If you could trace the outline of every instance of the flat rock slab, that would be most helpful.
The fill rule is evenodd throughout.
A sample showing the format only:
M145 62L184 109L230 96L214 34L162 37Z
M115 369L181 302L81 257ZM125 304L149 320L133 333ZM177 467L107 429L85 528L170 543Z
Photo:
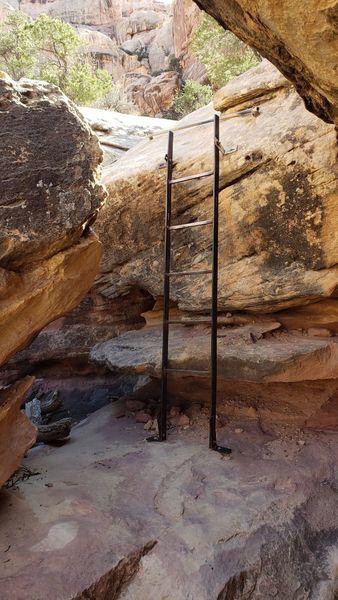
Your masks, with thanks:
M104 151L104 166L107 166L117 160L127 151L156 131L169 130L173 123L172 121L166 119L123 114L118 112L86 107L81 107L80 111L87 120L92 128L97 134Z
M218 362L219 376L220 380L259 382L293 382L332 379L338 377L338 337L320 338L296 334L282 333L268 338L259 339L255 344L250 334L258 332L256 326L249 326L220 329L218 335ZM162 328L157 325L135 331L130 331L118 337L96 345L91 352L91 360L116 372L130 372L143 373L159 377L161 370L161 350ZM172 333L169 344L170 368L180 369L207 370L210 362L210 328L200 326L192 327L183 327L179 325L170 327Z
M236 598L293 600L303 598L327 599L336 584L333 569L338 520L337 483L337 437L333 434L302 434L285 430L270 435L264 434L253 424L232 425L221 430L220 441L227 441L233 448L233 459L225 459L207 449L207 429L200 425L198 429L171 432L168 443L146 444L142 426L127 418L115 419L111 407L105 407L75 429L70 442L59 448L40 447L30 452L25 465L39 474L20 484L18 490L4 491L0 494L0 578L1 600L115 600L202 600Z

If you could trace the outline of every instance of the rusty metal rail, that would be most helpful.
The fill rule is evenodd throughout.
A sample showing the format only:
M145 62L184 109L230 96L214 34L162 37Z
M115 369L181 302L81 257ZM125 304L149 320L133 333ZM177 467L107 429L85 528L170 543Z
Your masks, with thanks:
M217 112L215 116L218 116L221 122L235 118L246 116L252 116L257 117L260 113L260 109L256 106L254 107L235 112L226 114L220 117ZM199 127L204 125L213 123L215 117L211 117L211 118L183 125L177 127L173 127L173 131L174 133L185 130L190 128ZM153 133L149 135L149 139L152 139L168 133L168 130L161 130L161 131Z

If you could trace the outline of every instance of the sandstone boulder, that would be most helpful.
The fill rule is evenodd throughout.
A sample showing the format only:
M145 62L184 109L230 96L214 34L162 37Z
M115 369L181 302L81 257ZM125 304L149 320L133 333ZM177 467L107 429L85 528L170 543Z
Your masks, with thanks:
M145 321L141 314L151 308L154 302L150 294L140 288L134 288L128 293L116 298L110 298L109 281L105 282L105 278L98 276L97 282L81 303L65 316L58 319L46 327L30 345L19 352L0 370L0 382L7 382L28 373L37 372L40 377L51 371L59 374L71 371L74 378L78 372L90 372L98 369L88 364L88 358L91 348L98 342L107 340L114 335L119 335L129 329L136 329L144 325ZM130 148L134 147L151 134L168 128L172 125L172 121L132 115L125 115L115 112L86 107L79 109L97 135L104 151L104 164L110 164L116 161ZM78 286L73 286L72 293L77 293ZM83 276L80 268L79 277ZM62 287L67 285L67 279ZM67 296L71 301L71 294Z
M221 312L218 347L219 379L219 404L229 415L257 417L265 422L293 423L303 427L338 427L337 323L338 305L335 295L338 280L336 243L337 197L336 143L334 126L326 124L305 109L302 101L292 86L270 63L264 62L231 83L215 95L215 108L221 112L221 138L224 147L236 150L221 160L219 306ZM109 199L96 225L104 244L103 276L112 296L124 293L132 286L142 287L156 298L162 295L162 270L166 135L160 135L128 152L119 162L105 170L104 179L108 187ZM170 366L181 369L208 370L210 357L210 328L200 326L188 327L192 312L210 313L210 279L205 277L171 279L172 319L182 318L187 326L174 326L170 340ZM161 355L161 333L159 307L145 315L148 327L97 345L91 353L91 361L116 373L148 374L156 380L160 377ZM212 124L176 133L174 178L209 170L212 166ZM196 228L173 232L173 270L208 269L211 265L211 230ZM185 183L174 189L173 208L174 224L206 219L211 213L212 182L204 179ZM170 378L170 396L174 402L209 401L209 379L177 375ZM237 110L259 105L259 115L223 120ZM214 113L211 105L187 117L182 124L203 120ZM107 248L109 236L114 238L116 246Z
M312 0L305 2L294 0L279 1L275 0L235 0L227 3L222 0L197 0L197 4L212 15L225 27L230 29L245 42L256 49L278 67L285 76L292 81L303 98L307 108L327 122L338 122L338 80L337 65L338 43L337 27L338 7L338 0Z
M84 296L90 287L98 270L101 253L100 243L87 227L94 220L105 196L102 186L98 182L98 169L102 156L97 139L77 110L55 87L48 84L23 80L17 84L7 77L2 77L0 83L0 117L3 150L0 159L2 178L2 194L0 210L1 231L0 236L0 304L1 324L0 363L5 362L11 355L24 346L48 323L73 308Z
M141 114L153 117L158 117L172 108L175 96L179 88L180 78L176 71L168 71L154 77L147 75L132 73L126 75L124 81L124 86L127 96L136 106L139 110Z
M131 10L127 16L122 15L122 18L117 22L115 32L116 30L116 36L119 43L138 34L146 32L147 33L156 29L163 23L165 16L164 11L159 12L155 10L148 9L146 10Z
M338 425L338 370L337 366L338 352L337 337L318 337L309 330L309 334L282 331L280 322L265 320L253 321L244 326L228 326L218 329L218 410L229 416L259 418L265 423L293 424L301 427L337 429ZM91 353L91 361L117 374L129 374L150 375L156 382L161 376L161 349L162 329L158 324L138 331L131 331L94 347ZM199 326L172 326L169 346L170 368L206 372L210 367L210 328ZM170 375L169 386L171 402L179 405L194 402L200 402L208 406L210 393L209 376L197 376L186 374L174 373Z
M23 401L33 382L33 377L26 377L25 379L5 389L0 389L0 488L20 465L22 459L26 451L35 443L37 435L37 429L32 423L20 410Z
M307 111L292 85L271 65L266 61L239 77L218 93L215 106L221 110L221 138L225 148L235 147L235 152L223 158L221 168L219 310L249 310L259 312L269 312L310 303L332 296L338 283L336 230L337 204L336 140L334 127L325 123ZM168 136L161 135L138 146L105 171L103 180L108 189L109 198L95 227L105 247L102 270L113 294L118 295L134 286L142 287L156 297L162 294L162 266L165 172L163 168ZM175 178L208 170L212 167L212 125L178 132L175 138ZM211 257L211 230L194 228L188 231L177 231L173 240L173 269L180 270L209 268ZM186 183L176 187L173 205L174 224L208 218L211 213L212 180L206 179ZM208 310L210 306L210 289L208 277L172 278L171 298L180 308L195 311ZM259 105L261 115L222 120L230 112ZM204 119L214 113L211 105L187 117L182 123Z
M119 79L124 72L123 65L123 53L120 51L115 39L113 39L108 35L102 32L90 28L80 27L78 31L84 43L85 51L92 57L93 57L99 67L105 69L112 75L114 79Z
M173 41L174 31L173 29L174 25L172 18L167 18L166 20L158 30L152 41L149 48L148 57L149 65L152 73L156 74L166 70L172 70L172 63L175 56L174 51L174 39Z

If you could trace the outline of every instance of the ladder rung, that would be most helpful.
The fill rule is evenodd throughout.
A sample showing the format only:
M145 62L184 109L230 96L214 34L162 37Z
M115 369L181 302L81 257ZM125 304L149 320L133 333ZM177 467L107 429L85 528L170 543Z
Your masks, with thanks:
M189 326L190 325L207 324L211 325L212 322L210 318L208 319L197 319L183 320L185 319L177 320L168 320L168 324L180 324Z
M179 373L191 375L199 375L201 376L210 375L210 371L206 370L207 371L199 370L182 369L174 368L165 368L164 370L168 373Z
M210 176L214 174L214 171L208 171L199 174L187 176L177 179L170 180L169 184L175 184L184 182L196 179L198 179Z
M195 227L207 225L214 223L212 219L208 219L210 220L199 221L187 223L179 225L177 225L169 226L169 229L172 230L176 230Z
M212 274L213 271L211 270L200 270L198 271L185 271L177 272L173 271L165 274L168 276L178 276L195 275L208 274Z

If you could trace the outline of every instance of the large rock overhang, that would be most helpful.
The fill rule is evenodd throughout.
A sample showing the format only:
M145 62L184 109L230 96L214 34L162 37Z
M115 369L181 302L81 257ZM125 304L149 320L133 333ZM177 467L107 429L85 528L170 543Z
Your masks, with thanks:
M330 0L309 0L305 3L294 0L286 0L282 2L274 0L196 0L197 5L214 17L224 28L228 29L270 61L293 83L305 102L306 108L325 121L331 123L338 123L338 73L337 69L338 45L338 2Z

